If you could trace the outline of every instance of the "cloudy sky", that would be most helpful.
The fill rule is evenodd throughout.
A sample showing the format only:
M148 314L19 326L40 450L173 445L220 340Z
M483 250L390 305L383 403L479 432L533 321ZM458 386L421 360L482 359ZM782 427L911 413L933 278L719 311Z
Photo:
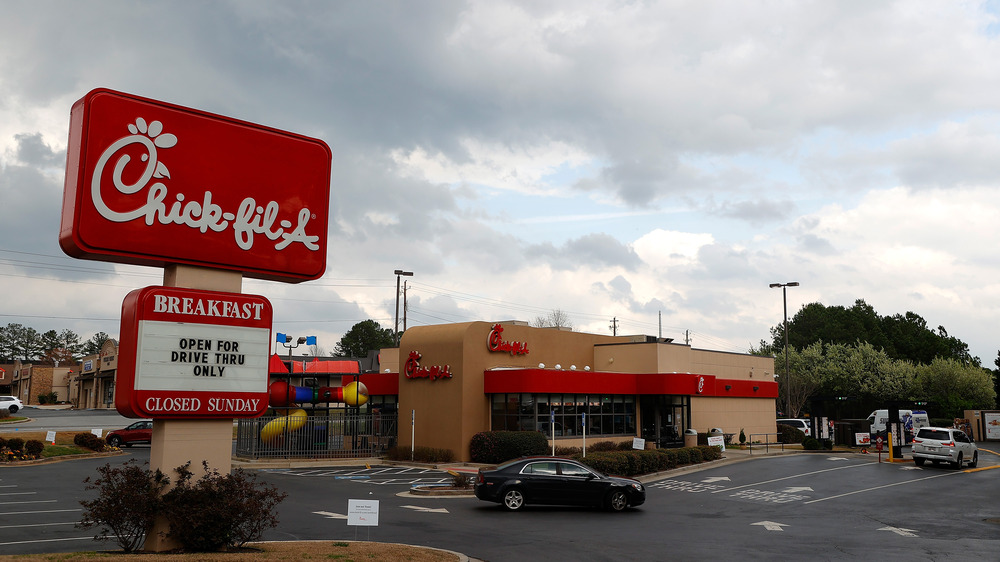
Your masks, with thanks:
M991 368L1000 346L995 326L1000 312L1000 38L1000 2L853 2L559 1L311 2L236 1L138 2L7 0L0 28L0 325L19 323L41 330L71 328L86 339L99 330L117 337L121 300L131 289L162 283L161 269L70 259L57 246L70 105L96 87L105 87L321 138L333 149L328 267L323 279L296 285L245 279L244 291L268 296L275 308L275 332L316 336L327 353L353 324L371 318L390 328L394 321L396 269L409 270L407 325L536 318L561 309L579 332L609 333L614 318L620 334L660 334L701 348L744 352L782 321L782 294L768 283L799 281L787 294L790 317L806 302L848 306L863 298L883 316L912 311L961 339Z

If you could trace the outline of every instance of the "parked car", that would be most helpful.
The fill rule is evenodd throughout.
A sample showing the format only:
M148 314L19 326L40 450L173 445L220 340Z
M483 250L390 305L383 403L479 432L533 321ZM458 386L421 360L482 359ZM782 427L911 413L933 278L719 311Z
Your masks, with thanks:
M961 430L952 428L930 427L924 427L919 429L912 443L912 455L916 466L922 466L927 459L936 464L943 462L949 462L955 469L960 469L964 463L968 463L969 467L976 467L978 463L978 449L975 443Z
M23 404L17 397L13 396L0 396L0 409L4 409L8 410L11 415L23 408Z
M106 437L107 443L114 447L130 447L136 443L151 443L152 430L153 422L149 420L143 420L131 424L125 428L109 432Z
M633 479L605 475L594 469L569 459L553 457L528 457L504 464L493 470L480 469L475 482L475 495L481 500L502 504L507 510L514 511L520 510L527 504L564 505L578 505L602 507L615 511L621 511L630 506L635 507L645 502L645 489L641 483Z
M805 435L807 437L811 436L811 427L807 420L799 419L780 419L776 420L776 425L788 425L802 431Z

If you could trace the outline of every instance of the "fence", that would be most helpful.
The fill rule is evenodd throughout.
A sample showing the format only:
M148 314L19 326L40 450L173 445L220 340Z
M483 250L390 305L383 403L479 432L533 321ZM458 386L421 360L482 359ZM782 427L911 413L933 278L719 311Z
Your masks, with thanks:
M289 424L278 422L283 427L280 433L265 442L261 438L261 434L267 424L285 416L266 416L258 418L238 420L234 454L241 458L363 458L380 456L396 444L398 417L396 413L349 414L344 412L330 412L329 415L310 415L300 428L288 429Z

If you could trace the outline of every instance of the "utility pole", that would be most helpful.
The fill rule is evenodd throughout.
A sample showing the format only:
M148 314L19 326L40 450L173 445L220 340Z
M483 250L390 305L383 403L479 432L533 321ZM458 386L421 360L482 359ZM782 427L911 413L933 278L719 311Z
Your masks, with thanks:
M612 331L614 336L618 335L617 334L617 325L618 321L617 321L616 317L612 319L612 323L609 327Z
M408 308L407 297L407 282L405 279L403 282L403 331L405 332L407 328L407 312Z
M662 311L658 311L658 338L662 340Z

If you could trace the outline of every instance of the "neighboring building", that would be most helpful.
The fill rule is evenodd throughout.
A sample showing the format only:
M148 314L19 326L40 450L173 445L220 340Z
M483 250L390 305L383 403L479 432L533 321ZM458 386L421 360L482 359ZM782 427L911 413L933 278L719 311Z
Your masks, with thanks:
M58 401L69 401L69 383L71 367L59 367L48 365L38 365L16 361L12 368L13 374L10 389L10 394L16 396L26 405L30 404L35 405L39 404L39 395L47 395L54 392Z
M114 395L115 377L118 360L118 341L113 339L108 339L102 346L98 354L84 357L78 367L78 374L74 377L74 381L71 385L73 392L70 399L78 409L114 409Z
M12 395L12 384L14 372L14 363L8 364L0 364L0 395Z
M628 441L640 436L650 446L680 445L687 428L703 433L717 427L731 434L774 433L777 391L773 358L696 349L649 336L607 336L547 328L534 328L519 322L490 323L473 322L409 328L403 335L399 349L381 349L379 356L379 372L361 375L374 400L381 395L398 395L399 427L398 446L411 446L410 417L416 446L451 449L458 460L468 461L471 436L486 430L538 430L554 436L559 446L581 446L586 412L586 442L599 440Z

